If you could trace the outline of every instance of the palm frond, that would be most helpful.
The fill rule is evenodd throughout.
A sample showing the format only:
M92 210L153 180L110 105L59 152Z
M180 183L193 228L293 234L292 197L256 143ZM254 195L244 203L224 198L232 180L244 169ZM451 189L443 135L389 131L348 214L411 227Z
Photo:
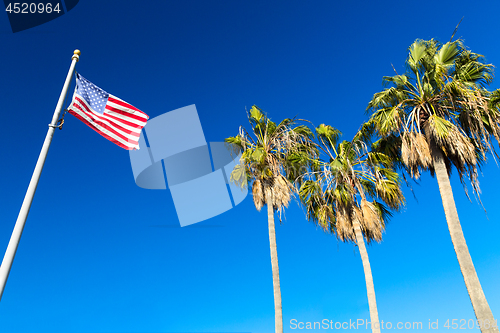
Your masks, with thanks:
M499 157L493 148L493 139L500 143L500 90L488 92L485 87L491 83L493 78L493 66L484 62L484 57L467 49L461 40L452 41L442 44L434 40L417 40L409 46L406 62L407 72L401 75L382 77L386 88L374 94L365 111L372 113L368 123L373 124L380 139L372 143L372 149L384 153L393 158L393 166L410 174L414 179L418 179L423 171L434 172L429 148L434 145L443 152L448 171L454 166L457 170L462 181L468 179L475 192L479 193L477 178L477 169L481 162L486 160L487 153L492 153L494 157Z

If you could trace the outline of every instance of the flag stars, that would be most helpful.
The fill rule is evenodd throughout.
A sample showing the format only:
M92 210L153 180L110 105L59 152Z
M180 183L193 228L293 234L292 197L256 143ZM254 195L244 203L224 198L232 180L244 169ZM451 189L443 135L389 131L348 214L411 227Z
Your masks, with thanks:
M84 78L79 74L77 77L77 93L84 98L88 105L96 112L103 114L109 95L107 92L96 86L89 81Z

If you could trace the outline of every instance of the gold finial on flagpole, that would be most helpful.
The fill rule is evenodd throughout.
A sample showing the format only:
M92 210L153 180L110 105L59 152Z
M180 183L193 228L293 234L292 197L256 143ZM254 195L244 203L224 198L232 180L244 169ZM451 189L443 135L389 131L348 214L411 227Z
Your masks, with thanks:
M77 62L79 59L79 55L80 57L81 51L77 49L75 51L74 49L74 54L72 58L73 60L75 57Z

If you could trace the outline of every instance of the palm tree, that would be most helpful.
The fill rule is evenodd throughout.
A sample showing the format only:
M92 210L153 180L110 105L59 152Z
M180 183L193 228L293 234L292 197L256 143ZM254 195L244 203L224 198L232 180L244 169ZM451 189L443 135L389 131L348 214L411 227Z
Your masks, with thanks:
M364 127L358 132L352 141L344 141L337 145L341 132L330 126L320 125L316 130L319 143L319 147L326 157L327 161L316 160L312 168L312 172L306 175L308 179L303 182L300 188L299 194L302 201L306 206L307 218L321 226L325 231L334 233L342 241L352 241L358 246L362 261L364 270L370 315L372 332L380 333L380 327L373 280L371 269L365 242L381 241L386 222L391 214L389 209L399 210L405 201L400 186L398 174L390 168L391 161L384 153L368 151L366 143L362 139L366 137L370 128Z
M237 147L239 151L243 150L239 165L235 167L231 175L230 180L243 186L251 183L254 203L259 212L264 205L267 205L268 222L273 282L275 310L275 333L283 333L282 305L274 219L274 213L279 212L280 220L284 208L288 207L294 188L289 180L290 176L299 171L289 168L291 164L297 165L297 156L301 156L306 153L314 154L314 147L311 141L312 133L305 125L297 125L297 120L288 118L277 124L270 120L257 106L253 106L248 115L252 129L250 133L241 127L238 136L228 138L224 141Z
M456 168L465 190L469 180L475 193L479 194L478 167L485 161L487 152L495 153L492 146L493 138L499 141L500 127L500 113L498 107L499 92L489 93L484 86L492 82L493 65L483 63L483 56L472 52L466 48L460 40L447 42L443 45L434 40L417 40L409 48L409 53L406 61L407 69L405 74L386 77L382 80L390 86L374 95L367 108L367 112L373 112L367 126L374 126L381 137L377 147L386 152L396 154L403 168L416 180L422 172L428 170L436 176L452 241L476 317L481 324L481 332L499 332L495 326L494 318L482 289L467 247L457 213L449 178L452 167Z

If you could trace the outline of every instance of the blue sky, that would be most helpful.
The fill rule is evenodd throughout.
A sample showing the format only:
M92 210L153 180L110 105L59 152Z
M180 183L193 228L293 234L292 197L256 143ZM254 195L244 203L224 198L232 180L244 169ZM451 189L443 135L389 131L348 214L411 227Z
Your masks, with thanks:
M247 126L245 109L257 104L275 121L294 116L338 127L348 140L366 118L364 111L371 96L381 89L382 76L394 73L390 64L403 73L407 47L417 38L448 41L459 20L465 16L457 33L473 51L484 54L489 63L500 65L497 15L500 5L459 1L379 2L289 1L142 1L82 0L72 11L46 24L13 35L6 14L0 14L0 107L3 117L4 143L0 166L0 248L3 256L75 49L83 51L76 70L98 86L136 106L152 117L195 103L208 141L219 141L236 134L240 125ZM127 152L104 139L69 114L62 132L57 129L0 306L1 332L273 332L274 308L266 212L257 212L250 197L229 212L189 227L180 228L169 191L144 190L135 185ZM405 189L408 205L390 221L382 243L368 247L376 291L380 319L386 322L423 322L424 331L443 332L446 319L475 319L449 235L436 181L427 174L413 190ZM369 318L362 263L355 246L339 242L307 222L300 207L294 202L286 213L286 221L276 227L285 332L296 332L289 326L292 319L304 322L328 319L337 322ZM480 280L493 313L500 317L500 249L497 236L500 232L500 208L497 201L499 167L490 159L480 177L483 204L488 214L474 201L468 202L455 172L451 179L464 234ZM428 322L439 320L439 330L428 330ZM498 79L490 88L500 88Z

